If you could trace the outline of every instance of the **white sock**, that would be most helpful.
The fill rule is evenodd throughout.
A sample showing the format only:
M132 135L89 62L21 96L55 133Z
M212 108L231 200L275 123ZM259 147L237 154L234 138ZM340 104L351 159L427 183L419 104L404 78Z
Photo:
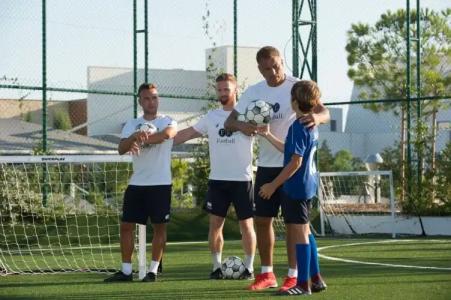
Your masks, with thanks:
M121 268L122 273L126 275L130 275L132 272L132 264L130 263L124 263L123 261L122 266L122 270Z
M252 273L254 271L253 264L255 255L245 255L245 257L244 264L247 269Z
M158 267L159 265L159 261L156 261L152 260L150 264L148 272L150 272L156 274L157 274Z
M298 270L296 269L289 268L288 271L288 277L297 277L298 275Z
M214 271L219 268L221 268L221 264L222 254L221 252L216 252L211 254L213 265L213 271Z
M267 273L271 272L272 274L273 270L273 266L261 266L261 273L264 274L262 273Z

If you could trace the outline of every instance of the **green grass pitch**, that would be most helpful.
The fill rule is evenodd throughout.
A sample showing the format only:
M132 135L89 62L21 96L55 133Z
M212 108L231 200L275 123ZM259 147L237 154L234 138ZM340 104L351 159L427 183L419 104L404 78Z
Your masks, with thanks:
M386 243L364 244L368 242L380 241L373 239L352 239L318 238L318 247L364 243L359 245L324 248L320 253L331 257L363 262L355 263L332 260L321 258L321 271L329 287L324 293L311 295L312 299L451 299L451 239L412 239ZM169 244L165 253L163 274L156 283L143 283L136 280L130 283L104 284L103 279L108 275L104 274L79 272L75 273L36 275L11 275L0 277L0 299L177 299L268 299L273 297L276 290L272 289L259 292L252 292L245 289L250 282L238 280L208 280L208 275L211 270L210 256L207 243L189 243L187 244ZM287 271L285 248L284 241L278 241L275 250L275 270L280 284ZM223 258L232 255L243 256L239 241L226 241ZM449 270L393 267L376 264L391 264L443 268ZM259 260L257 255L255 266L259 271ZM119 266L119 253L117 248L117 261ZM362 263L377 263L372 265Z

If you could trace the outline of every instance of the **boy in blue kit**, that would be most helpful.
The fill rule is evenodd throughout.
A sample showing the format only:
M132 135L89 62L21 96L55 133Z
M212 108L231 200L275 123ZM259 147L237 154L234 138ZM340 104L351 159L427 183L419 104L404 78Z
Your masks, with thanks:
M284 153L284 167L280 174L272 181L261 186L258 194L264 199L270 199L271 195L283 184L285 196L282 202L282 212L286 226L287 235L295 238L297 263L298 276L296 286L280 293L284 295L309 295L313 292L319 292L326 289L326 285L321 276L319 270L316 242L309 226L309 213L311 206L311 200L316 194L318 183L318 173L316 169L314 157L318 142L318 128L309 129L298 120L304 115L309 113L320 102L320 90L314 81L303 80L294 84L291 90L291 105L296 114L296 119L289 128L285 143L281 141L270 132L268 126L258 130L263 136L280 151ZM308 284L311 278L311 285Z

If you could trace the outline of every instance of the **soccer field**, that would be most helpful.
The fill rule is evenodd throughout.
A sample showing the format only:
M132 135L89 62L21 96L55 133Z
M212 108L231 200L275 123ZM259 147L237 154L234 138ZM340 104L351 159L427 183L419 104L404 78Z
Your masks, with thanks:
M318 245L321 249L320 254L326 256L321 258L321 270L329 287L324 293L311 295L312 299L451 299L451 239L406 239L399 240L318 238ZM143 283L136 280L132 283L104 284L103 279L108 275L93 273L77 273L34 275L12 275L0 277L0 299L151 299L263 299L275 296L275 289L258 292L250 292L245 289L249 282L238 280L207 280L211 268L210 256L206 242L196 243L169 244L165 253L163 274L156 283ZM286 272L286 258L284 242L278 240L275 253L275 269L280 284ZM223 258L232 255L243 256L239 241L226 241ZM258 255L254 266L259 270ZM119 251L117 257L119 262Z

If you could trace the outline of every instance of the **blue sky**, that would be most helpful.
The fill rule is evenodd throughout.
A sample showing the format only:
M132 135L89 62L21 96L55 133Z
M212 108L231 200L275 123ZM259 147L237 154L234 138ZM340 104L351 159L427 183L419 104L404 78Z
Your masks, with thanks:
M47 0L48 36L48 81L51 86L78 88L86 88L86 71L88 66L132 67L132 0L91 0L73 1ZM351 94L352 84L346 76L347 68L345 49L346 32L354 22L374 23L384 11L405 8L405 0L318 0L318 29L319 83L322 89L324 101L348 101ZM149 0L150 53L150 68L176 68L202 71L205 67L204 50L212 46L212 40L208 39L203 30L206 0ZM41 47L40 0L1 0L0 8L0 77L17 78L22 85L41 85ZM240 46L253 46L274 45L285 53L287 65L291 65L291 0L238 0L238 42ZM209 0L211 14L209 20L213 40L219 45L229 45L233 44L232 1ZM438 10L451 6L447 0L421 0L422 6ZM24 96L25 92L0 90L0 98ZM75 98L81 95L64 95L50 93L51 98ZM33 92L28 98L40 98L40 92ZM142 67L142 54L138 58ZM412 0L412 7L417 2Z

